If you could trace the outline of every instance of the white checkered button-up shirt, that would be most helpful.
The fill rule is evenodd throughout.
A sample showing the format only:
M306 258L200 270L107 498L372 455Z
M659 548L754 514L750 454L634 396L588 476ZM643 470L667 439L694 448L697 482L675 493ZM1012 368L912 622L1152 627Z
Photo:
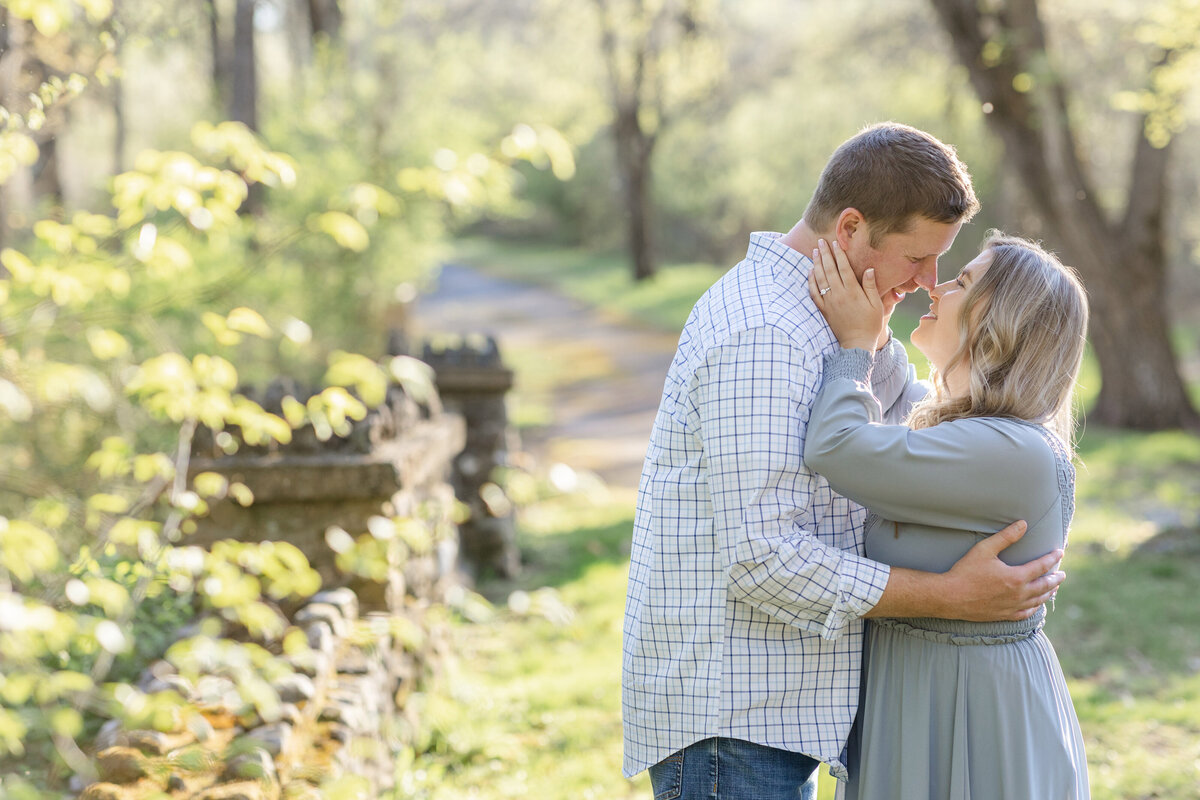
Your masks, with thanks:
M840 759L858 704L863 615L877 603L888 581L888 567L861 557L865 509L833 493L825 480L805 468L802 455L810 407L820 386L824 355L839 345L806 291L810 260L780 243L778 233L754 233L746 258L709 290L691 312L667 377L640 483L632 549L623 648L624 773L629 777L696 741L719 735L806 754L830 763L834 775L845 775ZM871 384L893 420L914 379L901 345L894 340L876 355Z

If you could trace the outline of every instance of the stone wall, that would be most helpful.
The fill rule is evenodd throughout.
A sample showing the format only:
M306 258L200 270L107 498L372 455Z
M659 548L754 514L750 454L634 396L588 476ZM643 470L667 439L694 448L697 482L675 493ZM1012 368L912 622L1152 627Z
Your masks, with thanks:
M415 736L416 725L405 699L443 647L424 621L425 610L442 599L447 588L459 584L457 519L460 515L451 476L469 437L463 416L445 411L436 395L419 403L395 385L384 402L342 435L320 439L310 426L296 431L290 445L250 446L234 437L237 452L229 454L231 438L202 431L196 438L189 473L215 472L249 487L255 500L246 508L230 499L214 501L186 542L207 547L219 540L288 541L300 549L322 578L323 590L301 606L278 603L290 625L304 631L310 649L300 654L284 655L278 643L261 643L281 660L272 688L280 703L248 704L226 668L191 678L179 675L168 661L156 661L141 678L140 688L147 694L173 690L199 712L172 716L161 730L122 730L117 720L106 723L94 745L100 780L75 787L86 800L138 798L155 791L193 800L270 800L311 797L317 785L343 775L367 780L371 797L393 785L395 753ZM406 536L389 539L387 577L383 582L348 576L338 568L328 531L337 528L353 536L383 534L403 524ZM311 394L287 381L278 381L256 398L266 409L279 412L285 395L304 403ZM221 636L238 638L246 633L225 626ZM179 633L181 639L200 631L199 623Z
M446 589L483 572L511 576L519 567L511 512L496 502L493 471L505 462L511 436L503 402L513 374L502 365L494 340L481 347L471 343L427 351L442 395L417 402L398 386L390 387L385 402L340 436L320 438L311 426L297 430L289 445L250 446L230 433L197 433L189 473L216 472L251 489L254 503L245 508L231 499L215 500L186 543L208 547L218 540L287 541L299 548L322 578L323 590L301 606L278 604L290 626L303 630L309 648L286 656L278 643L261 643L281 661L270 688L279 702L249 704L227 670L183 677L166 661L157 661L140 678L143 693L175 692L195 711L174 715L157 730L123 730L116 720L106 724L94 744L99 781L74 785L85 800L130 800L157 793L194 800L273 800L315 797L319 785L343 776L366 781L372 798L393 785L396 753L414 739L418 724L406 702L409 692L446 649L441 637L424 622L425 609L442 600ZM383 582L348 576L338 568L329 530L379 537L398 522L406 526L402 546L389 547L387 578ZM281 379L253 399L278 414L285 396L305 402L312 393ZM199 623L179 633L181 639L199 632ZM221 637L245 636L225 625Z
M142 677L140 687L144 692L174 691L195 705L199 713L167 730L122 730L116 720L105 725L95 743L100 780L82 788L81 800L126 800L157 792L194 800L271 800L316 797L316 787L349 775L366 780L371 798L394 786L395 752L414 739L416 723L405 709L406 699L428 659L437 655L437 638L414 633L422 628L414 610L403 614L372 612L360 617L356 595L346 588L319 593L293 616L293 622L306 633L311 652L283 657L296 672L277 678L272 687L281 701L278 707L262 714L242 699L233 681L221 674L204 675L193 681L179 675L165 660L153 664Z

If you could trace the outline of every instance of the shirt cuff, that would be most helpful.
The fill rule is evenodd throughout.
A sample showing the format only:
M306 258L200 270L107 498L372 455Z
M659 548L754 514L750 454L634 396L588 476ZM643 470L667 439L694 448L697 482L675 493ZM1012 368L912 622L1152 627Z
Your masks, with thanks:
M825 640L834 640L841 636L852 621L859 619L877 605L882 596L890 575L890 566L844 552L836 592L836 600L826 617L825 624L821 634Z
M873 364L873 356L869 351L857 348L851 349L838 349L826 355L824 365L824 381L828 383L839 378L848 378L857 382L869 383Z

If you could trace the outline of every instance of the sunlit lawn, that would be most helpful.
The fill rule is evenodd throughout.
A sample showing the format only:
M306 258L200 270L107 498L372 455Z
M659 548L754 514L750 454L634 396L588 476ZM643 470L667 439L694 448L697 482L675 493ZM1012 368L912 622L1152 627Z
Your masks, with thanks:
M1089 429L1081 442L1077 513L1065 565L1068 578L1046 628L1062 659L1087 742L1094 798L1200 798L1200 604L1196 600L1200 576L1200 438L1171 433L1144 435Z
M621 777L621 737L619 704L620 632L625 594L633 495L599 490L543 500L523 513L522 548L527 573L516 582L493 582L480 588L496 609L490 618L479 622L458 621L452 626L455 649L451 668L425 696L423 714L430 730L429 751L417 764L424 773L402 797L445 798L629 798L650 799L649 782L644 774L631 781ZM821 800L832 798L833 782L826 778ZM521 592L530 598L526 611Z
M543 500L524 511L521 540L528 568L520 583L482 586L499 610L489 621L454 625L457 671L430 693L428 715L436 735L418 764L427 770L424 781L405 797L650 798L644 775L632 783L620 777L619 667L620 631L633 500L630 495L599 491ZM1064 568L1069 575L1046 626L1065 670L1086 737L1094 800L1138 798L1200 799L1200 537L1200 438L1179 433L1133 434L1092 427L1081 440L1077 512ZM553 622L536 613L516 614L505 606L511 591L551 587L575 616L568 622ZM555 603L543 595L539 601L554 617ZM832 796L826 783L821 797Z
M646 776L630 782L620 775L621 743L619 705L620 629L629 546L632 499L582 494L544 501L526 511L522 531L526 574L520 581L481 587L497 609L489 620L473 623L462 620L453 625L453 667L428 693L422 716L432 731L431 750L417 762L425 777L401 797L456 798L648 798ZM521 603L521 591L527 592L528 609Z

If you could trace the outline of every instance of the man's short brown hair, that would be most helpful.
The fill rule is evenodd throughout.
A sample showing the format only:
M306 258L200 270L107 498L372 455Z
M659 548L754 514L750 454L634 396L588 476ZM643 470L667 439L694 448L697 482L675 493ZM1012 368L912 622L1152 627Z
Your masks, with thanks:
M804 215L808 227L817 232L829 232L844 208L856 208L871 226L870 246L877 247L883 235L908 231L917 217L941 223L967 222L980 208L967 170L953 148L927 133L906 125L888 122L869 126L839 146L827 163Z

